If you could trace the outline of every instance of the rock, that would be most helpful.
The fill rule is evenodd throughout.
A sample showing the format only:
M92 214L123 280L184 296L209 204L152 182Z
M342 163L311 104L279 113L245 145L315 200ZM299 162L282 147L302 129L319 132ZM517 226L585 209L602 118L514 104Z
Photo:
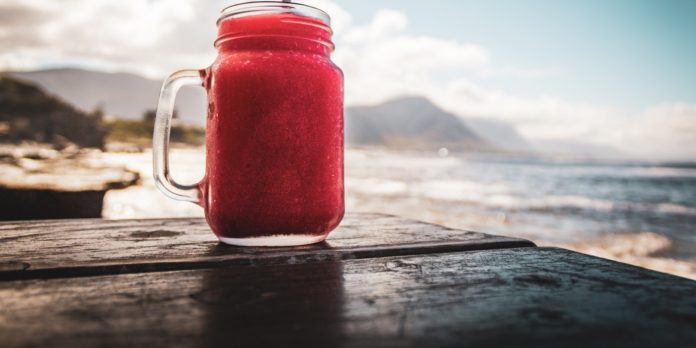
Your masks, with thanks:
M138 183L139 173L128 170L126 168L109 166L97 163L82 150L60 152L44 147L36 147L0 147L0 198L0 220L50 219L69 218L97 218L101 216L104 195L108 190L125 188Z

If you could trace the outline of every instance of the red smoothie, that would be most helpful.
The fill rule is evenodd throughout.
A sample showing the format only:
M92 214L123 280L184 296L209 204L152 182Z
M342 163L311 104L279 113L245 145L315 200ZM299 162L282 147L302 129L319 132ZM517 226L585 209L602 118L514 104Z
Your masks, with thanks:
M240 245L283 245L306 244L323 240L340 222L344 213L344 169L343 76L341 70L329 60L333 47L330 27L319 19L288 13L269 13L221 19L216 46L220 53L213 65L205 71L205 86L208 91L209 106L207 125L207 174L201 185L201 204L204 208L209 225L223 242Z

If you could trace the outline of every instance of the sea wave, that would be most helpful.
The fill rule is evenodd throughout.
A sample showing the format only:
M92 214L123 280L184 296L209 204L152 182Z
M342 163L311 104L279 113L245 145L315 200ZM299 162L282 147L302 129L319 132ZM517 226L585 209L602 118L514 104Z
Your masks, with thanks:
M696 216L696 208L685 206L685 205L669 203L661 203L657 205L657 211L664 213L676 214L683 215L691 215Z
M651 232L637 232L607 235L603 237L580 242L559 245L553 242L554 246L559 246L587 254L631 264L655 270L669 273L696 280L696 262L675 259L668 256L675 244L671 239L664 235ZM546 244L542 241L537 243L541 245Z
M601 211L611 211L615 209L615 202L607 200L591 198L590 197L567 195L561 195L557 196L548 196L540 198L533 198L526 202L525 206L531 210L559 209L568 208L574 208Z
M479 201L483 200L487 197L506 194L512 190L512 188L502 183L485 183L472 181L458 180L433 180L429 181L419 182L414 184L411 192L422 197L445 200L458 201Z
M696 208L676 203L655 203L616 201L581 196L567 195L558 195L541 197L523 198L510 197L495 195L480 203L505 208L540 212L549 211L573 211L577 210L607 212L628 212L651 213L691 216L696 216Z
M505 184L499 183L485 183L462 180L439 180L415 182L401 180L378 178L359 178L347 177L346 184L348 193L411 197L425 199L481 205L494 208L547 212L578 211L576 210L607 212L652 212L662 214L696 216L696 208L681 204L668 202L656 203L618 201L574 195L525 196L523 192Z

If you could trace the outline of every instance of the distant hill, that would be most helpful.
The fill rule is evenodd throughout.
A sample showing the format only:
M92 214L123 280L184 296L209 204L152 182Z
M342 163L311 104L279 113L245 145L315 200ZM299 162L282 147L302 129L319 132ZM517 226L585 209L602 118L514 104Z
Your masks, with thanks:
M7 74L26 80L35 82L51 93L84 110L93 110L100 107L108 115L129 119L140 119L147 110L156 108L162 81L148 79L137 75L124 73L110 73L73 69L53 69L28 72L12 72ZM205 94L200 90L193 93L181 93L177 101L177 110L181 119L191 123L203 124L206 118L200 113L205 112Z
M467 126L468 126L475 132L481 136L489 140L502 149L515 152L533 152L536 150L535 146L522 137L512 126L498 121L480 118L466 118L465 121Z
M346 143L353 145L372 145L398 148L430 150L445 147L453 150L474 151L533 151L533 146L529 145L512 127L502 123L480 119L465 119L442 110L423 97L403 97L376 106L354 107L346 109ZM140 120L146 111L156 108L162 81L148 79L137 75L124 73L109 73L75 69L53 69L28 72L15 72L9 74L38 84L51 93L84 110L103 109L104 113L121 119ZM177 110L180 120L190 124L204 125L205 119L204 115L206 102L201 89L194 93L182 93L177 101Z
M83 147L103 148L105 143L105 137L108 131L102 122L102 114L98 112L87 113L54 96L48 94L42 89L36 85L7 76L0 75L0 141L15 143L26 141L45 143L61 146L73 143Z
M477 134L464 124L460 118L437 107L427 99L422 97L404 97L373 106L363 107L354 107L346 109L346 140L349 145L378 145L403 149L435 150L444 147L454 150L473 151L492 151L497 149L494 145Z

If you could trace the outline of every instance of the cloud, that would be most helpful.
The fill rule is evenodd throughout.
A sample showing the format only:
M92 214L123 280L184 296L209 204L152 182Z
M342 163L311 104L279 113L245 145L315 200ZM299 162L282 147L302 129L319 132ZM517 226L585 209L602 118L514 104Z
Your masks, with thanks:
M423 94L423 87L432 85L431 80L435 74L457 74L467 71L481 71L490 67L490 54L486 48L478 44L466 43L420 35L410 35L405 33L408 26L408 17L403 12L392 10L378 10L370 22L364 25L353 25L340 33L336 33L334 39L338 46L333 58L342 68L346 76L346 92L348 104L372 104L404 94Z
M405 94L425 95L445 109L461 115L481 117L502 121L513 126L524 136L533 140L576 140L604 143L610 142L602 132L604 128L614 127L613 123L624 115L621 111L613 108L566 102L552 96L541 96L534 98L515 96L504 91L485 88L470 81L473 76L507 76L511 78L526 78L543 76L547 70L526 72L510 68L501 68L496 66L489 51L482 45L419 35L408 34L408 17L403 13L391 10L379 10L370 22L361 26L353 26L343 34L336 37L338 48L334 58L346 73L347 100L349 104L373 104Z
M176 70L187 68L201 68L211 64L216 54L213 44L216 37L216 22L220 10L231 3L225 0L207 1L204 6L197 0L133 0L123 1L101 0L65 0L59 1L37 0L0 0L0 70L28 70L67 65L90 68L107 71L122 71L138 73L153 78L161 78ZM343 8L329 1L312 0L308 1L330 11L333 17L333 27L338 35L350 26L351 17Z
M12 16L13 20L0 22L0 67L6 70L41 68L47 65L68 63L80 66L89 66L107 70L127 70L158 77L176 69L206 66L214 58L215 52L212 45L215 35L215 20L217 13L200 6L193 0L131 0L127 1L87 0L41 1L37 0L6 0L1 4L3 16Z
M321 8L331 15L337 49L333 58L346 74L346 100L348 105L372 104L405 94L425 95L447 110L466 116L482 117L506 122L531 141L567 141L614 147L635 155L696 159L696 105L681 103L664 104L633 114L615 107L565 101L550 94L531 97L518 95L472 82L495 78L534 80L563 73L554 67L527 69L497 65L491 52L482 44L409 33L409 17L401 11L385 9L377 11L369 22L357 24L346 10L330 0L305 0L308 4ZM205 6L194 0L67 0L61 1L23 0L0 0L0 70L27 70L67 64L99 70L136 72L158 79L178 69L206 67L212 62L216 54L212 45L216 32L215 22L220 10L230 3L224 0L207 1Z
M550 96L542 96L535 98L521 97L509 94L503 91L486 89L464 80L455 80L444 86L423 86L423 93L445 108L461 115L469 115L499 120L513 126L524 137L533 141L567 142L571 143L596 145L602 148L613 148L625 154L643 158L656 158L680 160L696 160L696 105L685 103L666 103L652 107L645 111L633 114L619 108L566 101Z
M406 29L408 22L408 17L403 13L399 11L389 10L379 10L375 15L371 23L367 25L353 28L345 35L342 37L345 43L352 44L379 41L401 32Z
M627 123L627 127L622 128L618 134L618 141L623 143L625 147L631 149L632 153L649 157L668 158L672 157L676 154L681 155L676 157L696 158L696 105L681 103L666 103L648 109L633 122Z
M418 35L408 34L408 17L402 12L390 10L379 10L368 24L358 26L354 25L336 36L337 48L334 58L346 73L347 103L352 104L373 104L405 94L425 95L442 107L459 115L489 118L509 124L525 137L535 142L563 142L595 145L599 148L614 148L623 153L637 156L685 159L696 159L696 137L696 105L674 104L657 106L643 113L633 114L616 107L563 100L552 95L541 95L536 97L518 96L502 90L487 88L472 82L473 77L502 77L514 79L534 79L562 73L557 68L521 69L497 66L491 54L483 45Z

